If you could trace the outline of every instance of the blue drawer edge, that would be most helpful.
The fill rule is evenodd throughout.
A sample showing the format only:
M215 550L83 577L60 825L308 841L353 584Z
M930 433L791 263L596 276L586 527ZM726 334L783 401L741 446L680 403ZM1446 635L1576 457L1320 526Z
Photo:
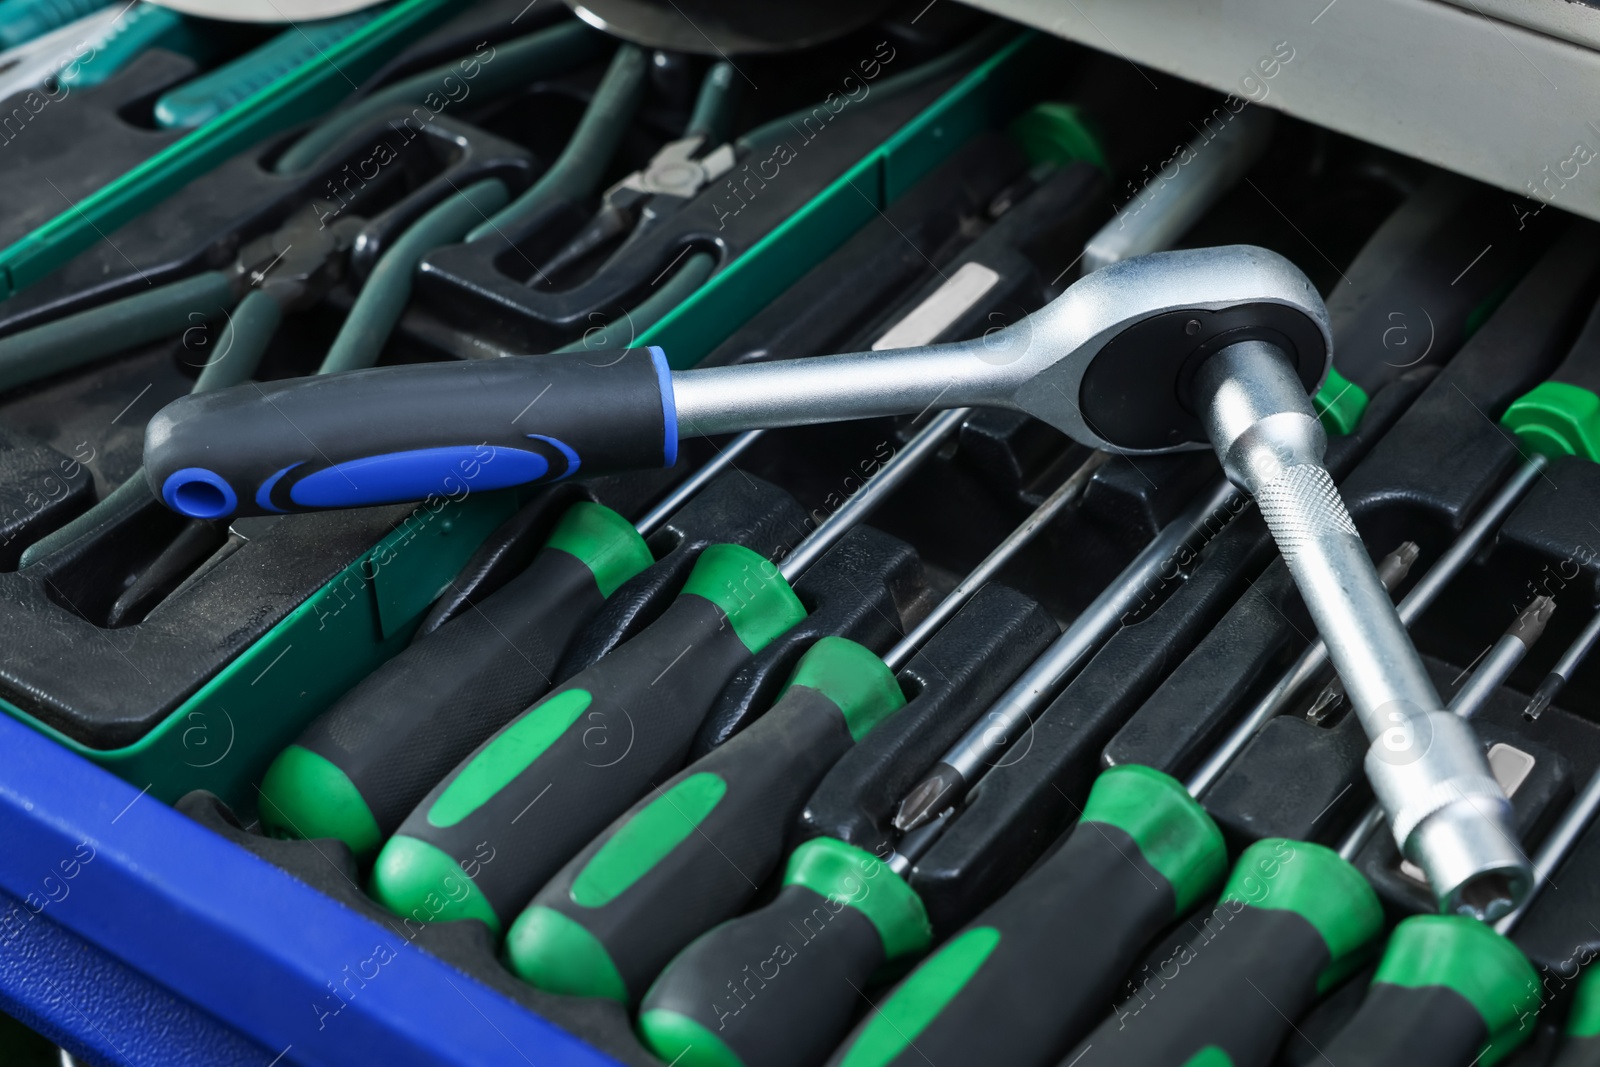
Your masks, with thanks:
M324 1065L537 1063L541 1067L610 1067L616 1063L569 1034L132 787L7 715L0 718L0 1007L46 1035L100 1063L218 1066L233 1062Z

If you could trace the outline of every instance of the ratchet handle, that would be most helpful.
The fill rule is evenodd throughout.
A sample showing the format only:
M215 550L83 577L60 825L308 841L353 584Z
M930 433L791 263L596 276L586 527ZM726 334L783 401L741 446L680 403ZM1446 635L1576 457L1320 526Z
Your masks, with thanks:
M1063 843L1043 864L926 960L868 1015L827 1063L852 1067L906 1067L925 1062L1042 1065L1052 1063L1103 1018L1122 978L1161 931L1219 886L1228 866L1225 843L1213 821L1177 780L1145 766L1125 765L1106 770L1098 777L1078 823Z
M1512 942L1483 923L1462 916L1420 915L1405 920L1395 928L1363 1004L1325 1051L1331 1062L1378 1067L1463 1067L1496 1064L1531 1036L1541 1003L1539 978L1529 960Z
M470 493L557 480L582 472L585 476L672 465L676 461L677 431L669 367L659 347L612 354L580 353L507 357L499 360L421 364L245 385L182 398L161 409L146 427L145 469L152 491L172 509L194 518L211 519L389 504L439 497L459 500Z

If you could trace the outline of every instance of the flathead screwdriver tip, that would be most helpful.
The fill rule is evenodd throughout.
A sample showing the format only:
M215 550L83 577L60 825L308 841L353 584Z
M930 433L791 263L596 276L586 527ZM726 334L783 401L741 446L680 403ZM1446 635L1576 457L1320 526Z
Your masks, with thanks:
M1566 680L1559 674L1552 672L1542 680L1523 711L1524 720L1531 722L1536 720L1548 708Z
M965 778L953 767L941 762L905 796L892 820L893 827L903 834L910 833L927 823L950 804L950 796L962 786Z

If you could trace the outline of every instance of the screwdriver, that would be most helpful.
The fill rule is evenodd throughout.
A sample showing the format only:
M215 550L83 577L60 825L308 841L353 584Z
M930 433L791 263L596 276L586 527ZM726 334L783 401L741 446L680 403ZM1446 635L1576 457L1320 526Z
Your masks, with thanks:
M1600 976L1600 969L1591 967L1579 984L1563 1030L1562 1046L1549 1067L1591 1067L1600 1061Z
M570 506L529 565L502 588L428 637L413 643L372 672L315 721L271 763L260 785L260 816L264 830L276 836L341 839L361 861L369 860L431 788L505 722L547 692L555 666L578 630L597 613L612 591L653 562L643 535L617 513L597 503L581 501Z
M1548 674L1541 681L1523 712L1524 718L1529 721L1535 721L1559 694L1600 638L1600 612L1596 612L1578 635L1566 649Z
M1215 887L1227 862L1220 833L1195 799L1202 785L1193 779L1185 787L1155 769L1129 764L1102 771L1078 820L1062 845L998 902L922 964L867 1017L828 1063L853 1067L907 1066L925 1055L939 1062L972 1062L987 1049L1001 1051L1003 1063L1021 1065L1050 1063L1100 1019L1119 979L1159 932ZM1183 1028L1168 1012L1184 1020L1228 1015L1224 1004L1202 1002L1217 983L1233 998L1245 979L1303 1006L1349 971L1358 949L1381 928L1381 908L1367 883L1347 861L1321 845L1271 838L1247 848L1213 912L1196 926L1204 941L1142 973L1139 1007L1119 1013L1117 1031L1166 992L1168 965L1185 966L1205 954L1207 976L1185 978L1182 997L1163 999L1156 1018L1136 1025L1157 1032ZM1206 877L1197 877L1187 898L1160 863L1164 849L1197 848L1208 842ZM1121 772L1137 776L1152 797L1106 819L1099 794ZM1187 1054L1168 1057L1172 1047L1159 1041L1099 1053L1105 1063L1187 1063ZM1132 820L1159 810L1169 811L1173 829L1140 837ZM1264 1020L1278 1026L1276 1015L1258 1020L1251 1002L1233 1034ZM1276 1047L1276 1039L1258 1048L1258 1060ZM1081 1053L1091 1063L1098 1036ZM1290 1019L1296 1012L1278 1001Z
M970 926L924 963L862 1025L831 1062L851 1065L910 1063L920 1055L969 1063L986 1048L1003 1047L1007 1064L1046 1063L1099 1017L1103 1005L1138 951L1185 908L1174 908L1170 895L1151 894L1148 887L1166 885L1158 879L1124 886L1131 849L1117 836L1111 849L1103 818L1093 815L1094 792L1081 818L1060 849ZM1219 835L1193 797L1202 784L1191 780L1185 794L1172 779L1148 768L1128 765L1103 772L1094 789L1116 769L1138 772L1193 808L1188 821L1217 835L1217 859L1212 880L1195 891L1204 894L1214 885L1225 863ZM1291 843L1294 849L1309 849L1334 883L1353 885L1354 870L1320 847ZM1036 976L1063 958L1072 960L1070 993L1038 981ZM1500 681L1514 664L1493 656L1487 666ZM1390 573L1411 553L1401 551L1388 558ZM1355 914L1366 914L1364 897L1354 893ZM965 965L952 962L970 952L978 954ZM1173 798L1166 803L1175 810L1187 810ZM1487 693L1482 685L1466 688ZM980 954L972 945L987 945Z
M738 913L782 859L785 833L820 780L852 743L905 703L895 676L935 628L919 625L880 659L869 648L840 637L825 637L805 654L776 703L752 725L644 797L578 854L545 886L509 928L505 955L515 973L546 991L634 1002L672 956L702 931ZM1080 497L1106 455L1096 451L933 610L936 618L947 619L1065 508Z
M357 685L275 760L262 783L261 817L268 830L288 837L338 837L361 859L370 858L436 784L501 726L547 693L554 668L573 636L621 582L651 562L644 540L715 476L730 468L760 434L754 430L735 439L628 530L624 519L598 504L585 505L570 514L588 533L557 535L521 575L437 636L416 641ZM893 331L948 295L942 286L888 327Z
M933 933L919 897L903 877L915 855L941 831L946 817L920 819L889 862L835 838L808 840L791 855L777 900L700 936L669 963L643 1000L639 1031L647 1046L664 1060L694 1065L804 1065L819 1062L849 1025L860 988L875 972L913 960L927 948ZM1222 481L1165 528L996 704L1016 716L1027 716L1140 605L1139 597L1185 547L1220 530L1243 505L1242 494ZM1221 876L1226 858L1219 831L1174 781L1143 768L1123 768L1096 787L1113 835L1129 810L1149 818L1147 840L1160 841L1163 823L1194 823L1198 830L1165 856L1172 861L1138 889L1171 875L1179 893L1205 893ZM1116 860L1109 871L1097 865L1118 904L1143 897L1119 892L1123 872L1140 869L1111 847ZM756 1000L787 969L781 1000ZM1176 803L1162 803L1163 780L1177 790ZM1084 840L1085 862L1106 837ZM974 728L995 729L994 710ZM1155 211L1168 211L1186 198L1174 197ZM573 910L543 894L537 902ZM945 809L930 798L927 815ZM507 945L515 954L516 930ZM1043 1017L1056 1018L1053 1003Z
M1483 657L1478 667L1452 699L1447 710L1464 719L1470 719L1477 713L1522 660L1542 635L1554 608L1554 599L1548 596L1538 596L1521 611L1511 625ZM1383 821L1383 810L1374 803L1352 828L1338 848L1339 855L1352 862Z
M1397 924L1361 1006L1325 1052L1333 1063L1404 1067L1492 1067L1533 1034L1533 1020L1541 1006L1541 987L1536 970L1509 938L1535 898L1532 894L1528 901L1490 927L1460 916L1415 916ZM1596 772L1553 827L1534 859L1534 894L1545 885L1600 808L1600 774ZM1594 981L1590 974L1581 985L1568 1024L1565 1044L1553 1067L1593 1063Z
M959 429L964 412L941 412L844 504L811 532L777 565L743 546L722 544L704 548L678 598L654 623L504 726L431 790L380 852L372 874L372 893L395 913L425 919L480 918L497 933L567 861L651 786L676 772L708 706L742 664L807 614L789 584ZM461 869L483 848L492 849L496 859L465 880Z
M0 50L10 49L99 11L106 6L103 0L0 0Z
M1531 233L1504 239L1494 236L1499 220L1484 204L1493 191L1448 175L1432 181L1391 214L1365 244L1330 300L1329 313L1336 329L1359 343L1338 353L1338 362L1313 402L1328 432L1348 433L1355 429L1371 394L1423 360L1398 361L1388 342L1395 320L1388 316L1376 330L1370 320L1378 309L1404 323L1406 312L1425 306L1436 331L1430 347L1444 352L1516 280L1544 239ZM1211 154L1214 146L1200 139L1189 147L1195 161L1181 170L1173 183L1150 184L1090 241L1084 259L1086 271L1122 256L1152 250L1144 241L1172 229L1162 215L1148 210L1157 204L1172 212L1182 211L1199 188L1223 192L1222 180L1238 169ZM951 748L922 781L909 791L894 824L904 832L917 827L962 795L965 775L995 758L1026 720L1001 707L1016 697L1009 693L989 715ZM1458 253L1468 244L1467 259L1475 253L1492 236L1501 250L1487 265L1491 270L1461 283ZM1326 656L1319 641L1292 686L1296 689L1322 668ZM1223 132L1248 141L1262 134L1242 124L1257 113L1246 107ZM1292 688L1262 701L1276 709L1292 692ZM1224 748L1212 758L1225 764L1235 752ZM1380 288L1386 299L1369 299Z

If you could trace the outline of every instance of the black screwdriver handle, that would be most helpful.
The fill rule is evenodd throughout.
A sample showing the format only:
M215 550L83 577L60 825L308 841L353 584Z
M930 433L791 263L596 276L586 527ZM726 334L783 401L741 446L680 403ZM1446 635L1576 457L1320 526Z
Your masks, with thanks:
M1531 962L1511 941L1480 921L1460 916L1422 915L1407 919L1396 926L1365 998L1354 1016L1323 1051L1331 1063L1378 1067L1493 1067L1532 1035L1541 1000L1541 984Z
M146 426L145 471L151 489L168 507L195 518L209 519L397 503L437 496L458 500L466 494L565 478L673 465L678 442L670 372L660 348L609 353L571 353L390 367L240 386L180 398L162 409Z
M642 1000L638 1025L644 1044L662 1060L687 1067L810 1067L821 1062L849 1027L875 973L918 957L930 945L931 928L921 901L907 883L875 855L832 838L818 838L801 845L790 858L779 894L770 904L704 933L669 964Z
M370 858L435 784L507 721L549 691L555 666L575 634L620 584L652 563L651 553L631 524L607 507L585 501L570 505L548 540L523 571L498 590L380 666L314 722L272 764L262 782L260 812L264 828L279 837L340 838L363 860Z
M374 895L397 914L422 920L479 918L498 933L577 852L647 791L679 771L690 742L716 696L745 660L805 616L803 607L769 560L741 546L724 544L704 549L678 598L648 628L508 722L430 791L379 853L371 879Z
M859 1026L828 1062L851 1067L905 1067L927 1063L1001 1063L1018 1067L1047 1067L1103 1018L1119 982L1158 933L1216 889L1228 869L1224 839L1207 813L1175 779L1146 767L1128 764L1104 771L1096 781L1079 821L1062 845L1027 877L920 965Z
M1376 895L1356 869L1327 847L1304 842L1270 838L1256 842L1242 853L1214 910L1189 919L1197 933L1169 957L1145 964L1132 976L1133 993L1073 1051L1060 1061L1086 1067L1177 1067L1193 1063L1229 1064L1233 1067L1266 1067L1291 1024L1315 998L1361 964L1383 925L1383 912Z
M869 649L842 637L824 637L805 654L779 700L755 723L654 790L594 840L544 887L508 930L505 955L515 973L548 992L605 997L633 1004L672 957L696 936L740 911L781 862L785 835L818 782L854 741L906 702L892 671Z
M1600 968L1591 967L1580 982L1564 1027L1561 1047L1550 1067L1600 1067Z

